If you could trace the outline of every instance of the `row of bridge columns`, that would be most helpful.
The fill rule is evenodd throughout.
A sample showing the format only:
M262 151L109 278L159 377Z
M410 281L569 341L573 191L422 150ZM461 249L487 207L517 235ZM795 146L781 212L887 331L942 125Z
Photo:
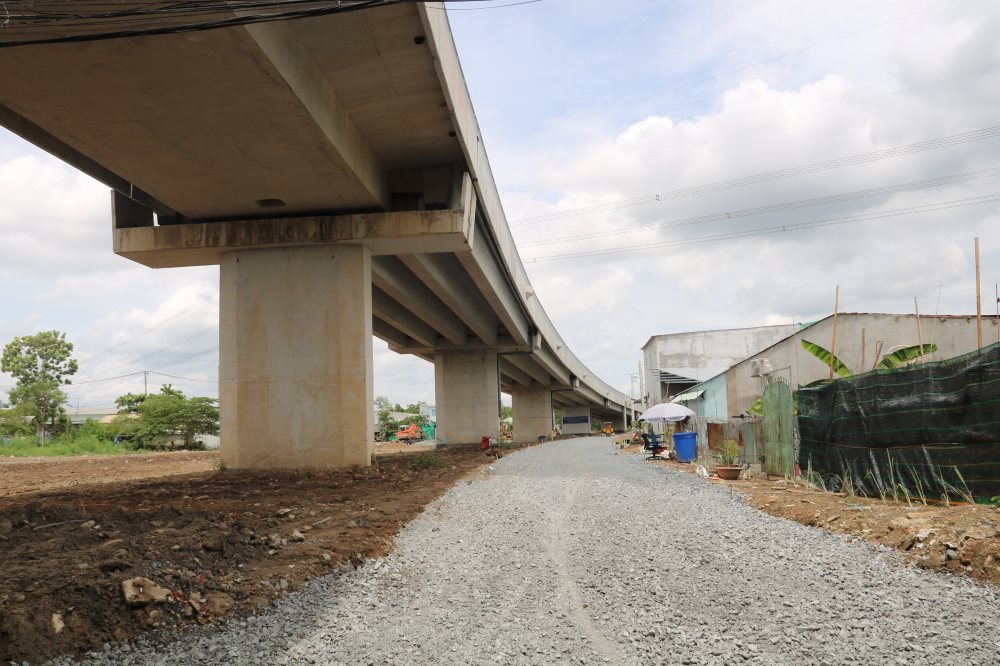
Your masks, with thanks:
M220 419L223 464L229 468L322 468L369 464L373 453L371 253L363 244L314 247L280 247L223 253L220 266ZM499 435L497 351L444 351L434 355L438 442L448 445L477 444L484 435ZM548 386L513 390L516 441L532 441L552 431L552 400Z

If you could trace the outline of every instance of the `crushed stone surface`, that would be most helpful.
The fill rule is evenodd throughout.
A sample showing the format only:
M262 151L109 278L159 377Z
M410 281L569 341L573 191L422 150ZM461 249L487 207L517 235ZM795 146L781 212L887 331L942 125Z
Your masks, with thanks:
M889 549L766 515L749 506L739 494L686 474L645 464L640 456L620 455L607 437L567 440L508 455L468 482L460 482L401 532L395 553L355 570L318 579L262 615L230 623L221 632L193 634L167 643L125 645L89 657L89 664L554 664L995 664L1000 662L1000 630L995 587L915 568Z

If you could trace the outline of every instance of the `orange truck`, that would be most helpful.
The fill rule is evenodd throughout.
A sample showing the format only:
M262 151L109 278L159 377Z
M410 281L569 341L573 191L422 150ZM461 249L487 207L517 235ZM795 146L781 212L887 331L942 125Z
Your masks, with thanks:
M408 424L396 432L396 440L407 444L424 440L424 434L422 429L417 424Z

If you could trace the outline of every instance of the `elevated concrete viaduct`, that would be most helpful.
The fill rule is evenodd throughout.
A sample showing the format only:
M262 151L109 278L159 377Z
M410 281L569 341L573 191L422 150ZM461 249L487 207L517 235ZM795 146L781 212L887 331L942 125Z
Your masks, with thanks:
M370 463L372 451L372 335L385 340L391 349L434 362L439 442L468 444L497 433L499 391L513 395L516 440L529 441L550 432L555 406L589 407L597 419L622 419L628 398L593 375L567 347L534 294L505 218L443 7L438 3L401 3L334 15L197 32L80 43L0 48L0 124L112 187L114 252L152 268L220 264L220 397L223 460L231 468L324 467Z

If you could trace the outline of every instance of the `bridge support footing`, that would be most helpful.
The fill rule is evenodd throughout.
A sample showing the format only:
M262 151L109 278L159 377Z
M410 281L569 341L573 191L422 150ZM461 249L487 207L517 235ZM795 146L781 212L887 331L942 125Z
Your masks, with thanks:
M362 245L335 246L274 248L227 252L222 255L220 273L220 395L222 460L226 468L253 469L288 468L327 468L371 464L373 417L371 275L371 252Z
M479 444L483 436L497 437L499 433L499 385L497 373L497 352L487 350L439 352L435 354L435 391L437 422L436 438L439 443L451 446L458 445Z
M518 443L536 442L540 436L551 436L552 426L552 408L551 389L545 385L536 387L518 387L511 390L513 418L513 431L514 441Z

